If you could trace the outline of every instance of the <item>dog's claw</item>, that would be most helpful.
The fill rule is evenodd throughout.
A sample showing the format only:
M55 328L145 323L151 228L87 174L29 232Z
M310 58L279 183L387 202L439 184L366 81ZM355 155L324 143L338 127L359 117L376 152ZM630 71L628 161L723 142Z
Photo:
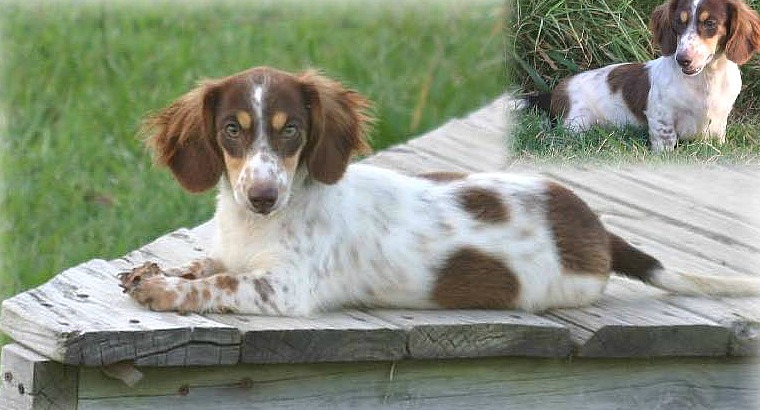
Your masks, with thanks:
M119 272L118 277L120 282L119 286L123 289L123 293L130 293L139 286L143 278L151 277L153 276L162 275L163 273L159 265L154 262L145 262L144 264L136 267L129 271Z

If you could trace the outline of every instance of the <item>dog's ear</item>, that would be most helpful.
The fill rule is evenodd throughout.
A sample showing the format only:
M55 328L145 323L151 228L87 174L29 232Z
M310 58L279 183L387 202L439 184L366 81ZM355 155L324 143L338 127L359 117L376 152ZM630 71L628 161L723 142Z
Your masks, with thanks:
M674 0L672 0L656 7L651 16L650 21L650 27L653 37L653 43L660 48L662 55L666 56L674 54L676 50L678 40L673 23L673 12L678 3Z
M726 55L728 59L740 65L746 63L751 57L754 52L760 51L760 19L757 12L753 10L743 2L735 0L728 1L729 19L729 28L727 36L726 49Z
M144 143L155 152L156 162L161 165L168 166L182 187L191 192L202 192L215 186L223 171L223 159L214 134L214 109L218 88L214 82L205 82L179 98L167 107L147 119L143 125L143 131L148 137Z
M342 177L352 157L356 154L365 154L371 152L367 139L367 129L372 120L368 113L370 105L368 100L355 91L346 88L342 85L313 71L307 71L299 76L310 115L310 126L308 139L303 158L310 176L321 183L334 184Z

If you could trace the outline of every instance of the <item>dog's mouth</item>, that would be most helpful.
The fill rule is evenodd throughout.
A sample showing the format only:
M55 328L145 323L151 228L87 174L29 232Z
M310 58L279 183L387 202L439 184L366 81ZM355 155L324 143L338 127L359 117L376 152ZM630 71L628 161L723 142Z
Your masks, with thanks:
M703 71L706 66L710 64L714 57L714 54L710 54L702 65L698 66L690 66L682 67L682 71L684 75L690 76L694 76L699 74Z
M689 67L685 67L681 69L683 73L688 76L694 76L700 73L703 69L703 67L693 68Z

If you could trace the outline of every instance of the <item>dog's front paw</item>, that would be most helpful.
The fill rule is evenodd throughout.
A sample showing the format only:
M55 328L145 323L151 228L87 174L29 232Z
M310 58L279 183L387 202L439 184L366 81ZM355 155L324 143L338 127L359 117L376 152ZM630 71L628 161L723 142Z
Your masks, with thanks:
M122 288L124 293L131 293L131 291L139 286L143 280L148 278L162 275L163 273L158 264L151 262L145 262L143 265L136 267L129 271L121 272L119 275L120 285Z
M175 306L179 295L175 287L170 284L168 279L158 265L152 262L148 262L129 271L123 272L119 275L120 283L124 293L128 293L131 297L139 303L153 310L162 311L175 310Z

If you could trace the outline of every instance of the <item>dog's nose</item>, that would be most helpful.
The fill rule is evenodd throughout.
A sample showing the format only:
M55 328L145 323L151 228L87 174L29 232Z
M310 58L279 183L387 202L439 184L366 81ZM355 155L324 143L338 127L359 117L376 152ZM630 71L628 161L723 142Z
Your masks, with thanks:
M692 61L690 58L684 55L677 55L676 58L677 63L682 67L688 67L691 65Z
M249 190L248 195L250 202L255 211L265 214L269 213L276 202L278 197L277 189L273 186L265 186L261 187L254 187Z

